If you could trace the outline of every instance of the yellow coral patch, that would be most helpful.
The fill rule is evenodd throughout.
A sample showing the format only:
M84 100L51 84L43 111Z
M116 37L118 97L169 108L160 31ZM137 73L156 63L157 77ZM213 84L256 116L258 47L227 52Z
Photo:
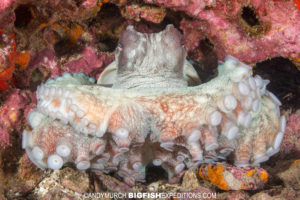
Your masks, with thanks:
M241 188L238 189L240 190L244 190L248 189L244 183L243 182Z
M223 190L228 190L230 189L226 182L226 181L223 176L223 172L224 170L223 165L219 164L215 166L209 165L208 168L207 172L209 181L214 185Z
M70 31L69 34L71 43L75 44L76 43L78 39L81 35L83 32L83 31L82 27L78 25L74 25Z
M256 172L256 170L254 168L253 170L247 171L246 174L248 177L252 177Z
M300 160L297 160L293 162L292 166L296 167L297 166L300 164Z
M14 122L17 120L17 112L15 111L11 113L10 114L9 116L11 121Z
M260 178L265 184L268 178L268 176L267 172L264 171L260 173Z
M15 60L15 64L18 64L20 66L19 70L22 71L24 71L28 65L30 60L30 52L28 51L23 51L21 52L16 52Z

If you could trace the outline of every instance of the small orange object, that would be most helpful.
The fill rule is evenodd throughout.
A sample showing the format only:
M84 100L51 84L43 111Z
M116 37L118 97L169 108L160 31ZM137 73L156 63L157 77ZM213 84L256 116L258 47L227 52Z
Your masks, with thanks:
M70 33L70 39L71 43L75 44L83 32L83 30L81 26L77 25L76 25L71 29L69 35Z
M300 160L297 160L293 162L292 166L296 167L299 166L300 162Z
M268 173L264 171L260 173L260 178L265 184L268 178Z
M47 26L47 24L43 23L41 25L40 23L40 28L43 28Z
M16 52L15 63L15 64L20 65L20 66L19 70L21 71L25 70L29 63L30 59L30 52L28 51L24 51L22 52Z
M229 186L227 185L226 181L223 176L223 173L224 169L222 165L223 164L218 164L214 166L212 165L208 166L207 174L203 174L200 166L199 172L199 176L205 180L209 180L212 184L223 190L230 190Z
M252 169L254 170L247 171L246 174L248 177L252 177L256 172L256 170Z

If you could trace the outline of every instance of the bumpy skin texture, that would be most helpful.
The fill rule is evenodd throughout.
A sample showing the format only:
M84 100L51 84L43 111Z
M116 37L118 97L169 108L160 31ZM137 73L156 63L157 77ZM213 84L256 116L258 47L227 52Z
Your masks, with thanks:
M107 172L114 171L123 178L126 183L133 185L135 181L145 181L145 166L149 164L160 165L168 172L170 183L178 182L185 169L206 162L225 160L232 156L236 166L258 165L265 161L279 150L285 127L285 118L280 116L279 108L280 102L274 95L266 90L267 81L262 79L258 76L252 77L250 73L250 67L231 57L227 57L225 63L219 65L217 77L208 83L193 87L186 87L187 83L183 79L183 67L185 59L185 49L182 42L182 35L172 26L168 26L165 30L156 34L146 34L138 33L130 26L122 33L116 55L116 60L118 67L117 77L112 88L95 85L92 79L82 74L66 74L53 80L49 80L38 88L37 93L38 105L28 116L28 121L32 127L31 131L23 131L23 147L33 162L42 169L46 168L59 169L66 163L74 163L78 169L83 170L90 168Z

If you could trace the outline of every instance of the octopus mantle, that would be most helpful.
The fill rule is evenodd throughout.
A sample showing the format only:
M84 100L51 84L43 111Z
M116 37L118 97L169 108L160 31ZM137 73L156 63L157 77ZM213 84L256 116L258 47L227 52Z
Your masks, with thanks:
M250 67L231 57L227 57L226 61L218 67L218 76L209 82L195 87L177 88L160 88L122 89L108 88L93 84L94 80L82 74L65 74L38 87L36 95L38 100L37 108L27 116L32 129L23 131L23 147L32 161L40 168L60 169L65 163L74 163L79 170L85 170L89 168L106 172L114 171L129 184L145 180L145 167L149 164L160 166L168 172L169 182L173 183L178 181L186 169L204 163L226 160L232 160L236 166L256 165L267 160L278 151L284 134L286 120L284 116L280 117L280 101L270 92L266 90L267 81L258 76L252 77Z

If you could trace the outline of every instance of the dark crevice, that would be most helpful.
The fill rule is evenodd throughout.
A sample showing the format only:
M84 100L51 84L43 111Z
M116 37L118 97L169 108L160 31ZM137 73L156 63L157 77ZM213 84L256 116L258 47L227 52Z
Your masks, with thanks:
M106 35L101 35L98 37L99 41L98 46L100 51L105 52L113 52L117 46L118 42L118 39L116 38L112 38Z
M119 7L114 4L109 3L105 3L101 8L101 10L99 12L97 17L101 19L108 20L112 18L118 17L122 17Z
M97 17L90 21L89 26L89 27L93 27L97 32L96 36L98 41L98 47L99 51L108 52L113 52L115 49L117 45L118 41L117 35L120 30L120 28L125 20L123 18L120 11L119 7L114 4L109 3L105 3L101 8L102 9L98 12ZM101 30L103 29L97 27L107 27L108 31L105 32Z
M75 0L76 6L79 7L80 7L83 2L83 0Z
M255 12L254 9L248 6L244 6L246 7L243 7L242 11L242 15L241 15L243 20L250 26L260 25L259 24L259 20L258 20Z
M192 63L202 82L203 83L205 83L217 76L218 59L216 54L214 50L214 46L207 37L206 39L200 41L199 46L200 51L202 52L203 56L202 60L198 62L199 61L193 61Z
M166 180L166 181L168 180L168 176L166 172L162 167L154 166L147 166L146 169L146 182L149 183L155 182L159 180Z
M256 64L253 70L254 74L258 74L264 78L270 80L270 82L267 86L267 89L276 95L280 100L283 104L281 108L286 109L290 108L294 111L300 108L300 78L299 80L300 75L300 71L296 67L289 59L280 57L276 57Z
M26 28L29 23L30 23L33 18L31 11L32 7L30 4L22 4L24 5L20 5L15 9L14 13L15 12L16 19L14 23L15 27L18 28Z
M81 52L83 50L83 46L79 43L75 43L75 44L69 39L71 38L63 38L56 43L55 42L54 49L55 51L57 56L60 57L67 55L72 55Z

